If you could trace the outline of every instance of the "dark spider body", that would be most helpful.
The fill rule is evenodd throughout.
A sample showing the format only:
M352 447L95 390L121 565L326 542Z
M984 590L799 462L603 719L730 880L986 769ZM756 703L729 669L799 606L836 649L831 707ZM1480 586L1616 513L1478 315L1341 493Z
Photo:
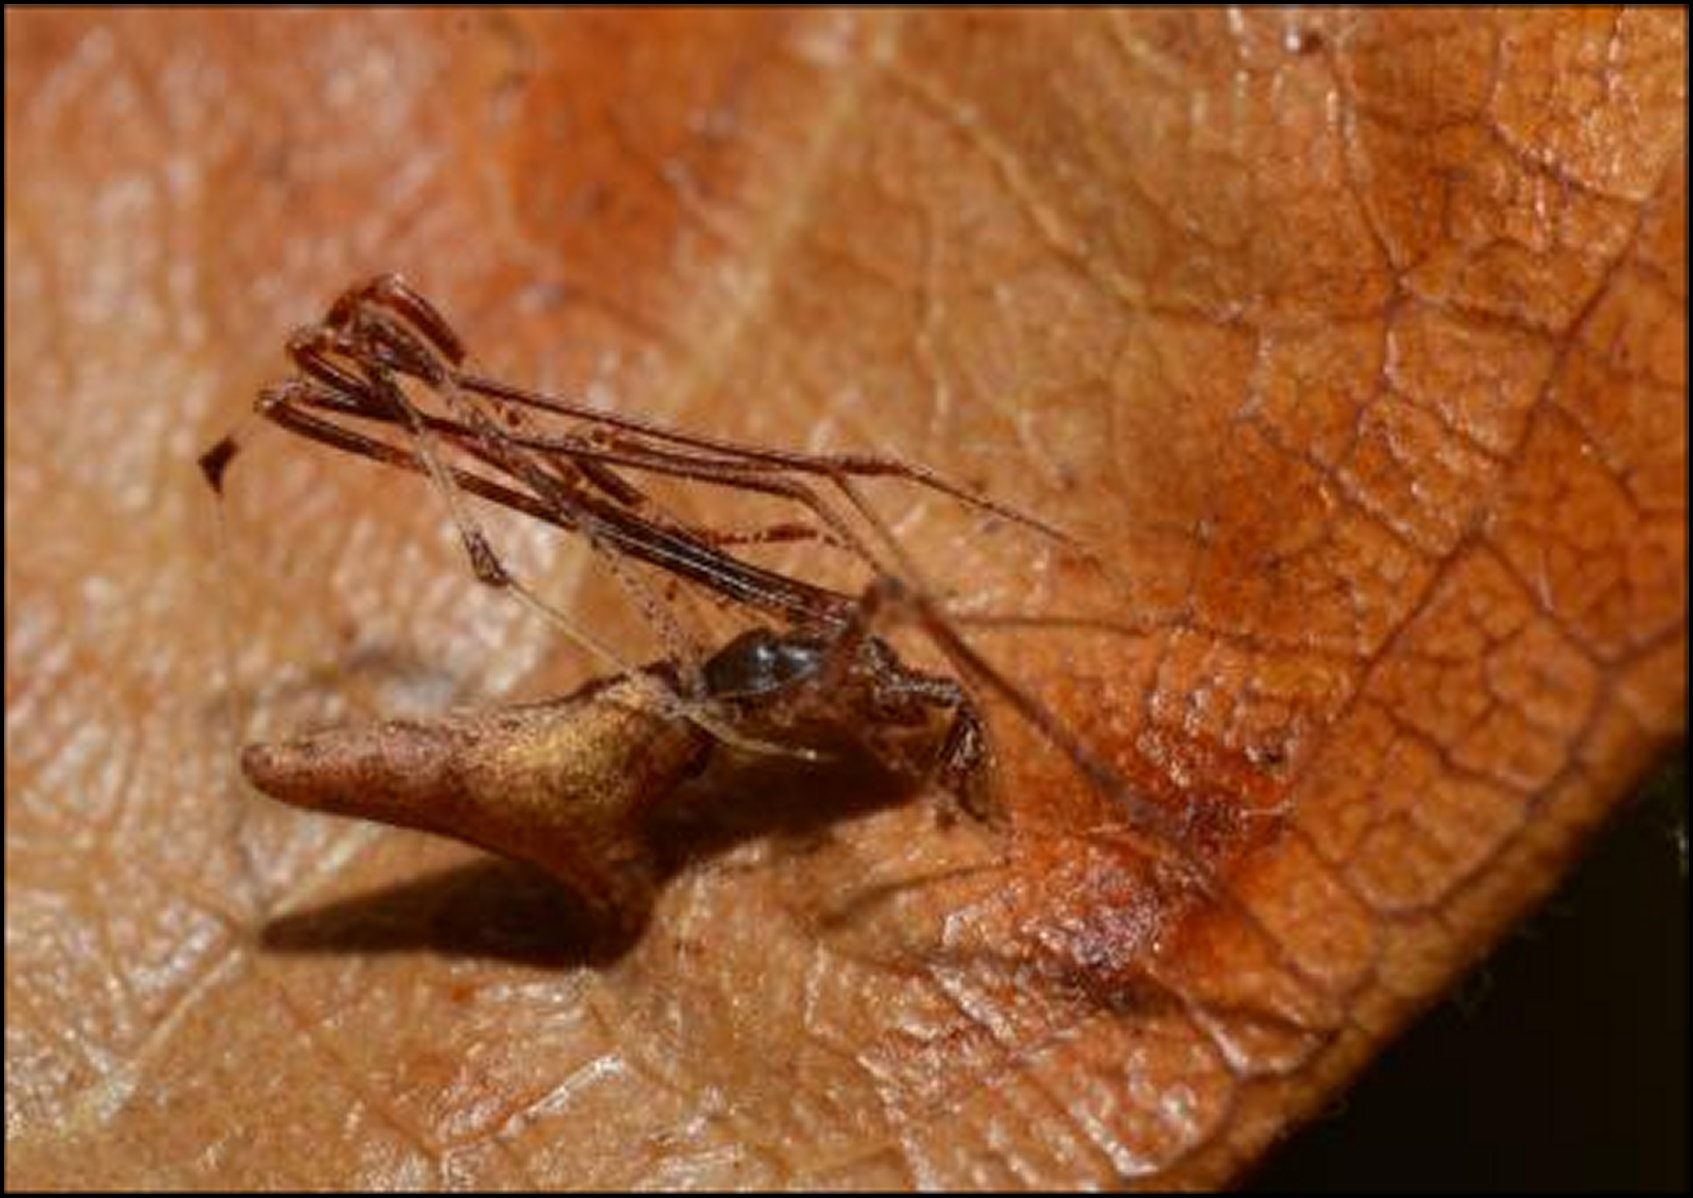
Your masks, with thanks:
M858 750L914 781L932 779L955 798L967 813L984 821L1000 814L991 805L988 742L981 718L970 696L955 679L909 668L885 640L853 630L835 636L795 632L781 634L759 627L737 636L703 666L711 701L731 715L732 727L750 737L826 755Z

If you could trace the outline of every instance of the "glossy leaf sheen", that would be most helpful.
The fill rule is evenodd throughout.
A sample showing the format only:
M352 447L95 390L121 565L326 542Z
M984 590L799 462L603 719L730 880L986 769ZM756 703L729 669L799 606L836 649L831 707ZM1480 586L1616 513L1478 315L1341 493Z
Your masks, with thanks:
M1686 719L1685 19L1673 13L804 14L91 13L7 12L7 1184L17 1186L1063 1185L1223 1183L1336 1090L1527 908ZM567 922L524 881L420 837L269 809L233 790L217 604L231 604L242 677L287 679L335 652L300 640L316 612L215 586L210 499L191 464L280 368L280 341L351 280L401 268L449 310L492 371L732 436L898 452L1047 515L1105 553L1112 580L1087 583L1034 546L892 488L875 493L916 557L984 610L1088 610L1140 631L980 633L980 644L1146 788L1287 813L1232 866L1229 903L1196 912L1150 889L1144 859L1113 837L1079 835L1103 810L1062 761L998 715L1013 838L938 827L922 802L857 815L818 837L750 837L677 873L638 946L615 961L573 959ZM326 453L267 468L270 443L231 471L272 566L297 561L371 627L499 690L541 668L549 631L469 587L420 487ZM581 611L631 629L607 595L584 583ZM548 586L568 594L577 557L559 546Z

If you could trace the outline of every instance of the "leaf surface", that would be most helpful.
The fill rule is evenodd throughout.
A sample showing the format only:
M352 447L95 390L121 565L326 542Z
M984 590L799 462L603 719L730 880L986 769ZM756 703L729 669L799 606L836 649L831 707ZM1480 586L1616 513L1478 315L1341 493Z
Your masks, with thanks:
M1337 1089L1535 901L1654 757L1686 729L1686 21L1672 12L891 14L12 13L7 13L7 1184L22 1186L1034 1186L1226 1183ZM937 584L982 610L1096 615L1121 629L981 631L980 646L1136 782L1256 830L1228 859L1226 901L1196 905L1158 890L1143 849L1107 830L1110 806L1004 710L994 712L1013 833L940 828L921 802L860 814L818 837L752 836L679 872L635 949L612 961L582 959L544 890L439 841L277 811L238 791L219 675L227 661L277 724L325 668L368 677L371 707L505 693L552 670L557 638L516 607L476 593L422 488L368 467L263 441L240 467L242 540L294 599L225 577L193 460L278 370L281 338L360 275L401 268L447 308L494 373L732 437L897 453L968 480L1071 529L1107 561L1103 577L896 486L874 500ZM636 627L573 550L519 530L516 556L608 629Z

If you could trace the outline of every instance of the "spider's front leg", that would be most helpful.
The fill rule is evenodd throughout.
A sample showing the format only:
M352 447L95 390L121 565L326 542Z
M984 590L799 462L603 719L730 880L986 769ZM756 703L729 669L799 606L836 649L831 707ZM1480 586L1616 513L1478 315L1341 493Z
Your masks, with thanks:
M1003 823L1006 813L994 793L991 748L986 726L973 696L957 678L907 667L891 644L874 633L877 626L899 613L909 600L909 587L891 576L879 577L868 586L835 636L820 675L819 693L856 693L859 705L870 714L869 727L887 732L931 723L938 712L949 719L939 750L911 772L938 785L954 800L957 809L981 823ZM885 760L909 759L909 754L886 746L875 750ZM951 823L951 808L941 811L942 822Z
M883 668L877 687L877 704L906 710L921 709L950 715L944 739L925 770L929 779L938 784L964 814L983 824L1003 824L1007 814L996 793L991 745L985 723L973 697L957 679L910 669L894 659L891 668ZM942 823L951 823L952 809L942 808Z

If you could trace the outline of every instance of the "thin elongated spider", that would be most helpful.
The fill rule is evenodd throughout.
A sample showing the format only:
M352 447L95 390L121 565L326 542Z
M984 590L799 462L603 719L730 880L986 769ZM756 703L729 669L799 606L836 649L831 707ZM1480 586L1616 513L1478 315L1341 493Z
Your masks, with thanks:
M1034 517L969 490L924 467L881 455L808 453L752 446L595 409L499 382L467 369L464 344L437 310L398 276L386 275L352 288L336 301L323 321L296 333L287 345L298 374L263 390L256 409L264 418L296 434L340 450L428 476L448 507L477 578L509 590L628 678L653 678L540 597L505 568L462 498L467 493L580 535L667 644L674 678L675 712L727 743L813 755L817 744L850 729L873 749L881 730L911 725L921 711L951 715L933 770L972 815L990 815L986 727L966 682L995 692L1123 809L1130 822L1181 860L1180 832L1168 812L1140 797L1060 719L975 651L945 616L920 572L862 495L857 482L871 478L901 479L1068 545L1065 534ZM730 532L693 523L665 507L637 481L652 475L773 496L796 507L804 518ZM780 624L759 643L736 641L713 655L676 620L669 606L630 566L649 566ZM811 539L845 551L866 566L873 580L861 595L839 591L758 565L730 551L734 546ZM958 678L912 670L874 630L889 615L917 625L953 665ZM232 436L208 449L200 464L215 489L238 449ZM737 687L737 671L754 685Z
M921 468L874 455L818 455L769 450L688 434L520 390L464 371L462 344L435 308L396 277L385 276L344 293L321 323L295 333L287 346L299 374L263 390L257 410L279 426L332 447L427 475L446 499L474 570L483 582L512 590L626 675L648 676L541 599L506 570L459 495L466 492L582 535L670 645L683 714L728 743L814 756L833 731L857 726L861 742L874 747L882 732L919 722L919 708L951 714L934 771L944 787L976 815L986 815L986 736L970 695L954 680L909 668L869 626L869 611L859 598L767 569L729 553L726 545L815 538L845 550L880 572L902 552L885 533L880 551L799 474L824 478L877 533L882 527L850 481L854 477L901 476L1054 536L1061 534ZM781 523L737 535L686 522L667 511L632 480L643 472L773 495L801 506L817 523ZM780 622L784 631L755 630L709 657L671 617L667 606L626 567L629 561L650 565ZM217 488L237 446L227 437L202 456L202 469ZM567 428L535 431L524 414L535 409L570 418ZM441 410L425 409L417 392L436 400Z

